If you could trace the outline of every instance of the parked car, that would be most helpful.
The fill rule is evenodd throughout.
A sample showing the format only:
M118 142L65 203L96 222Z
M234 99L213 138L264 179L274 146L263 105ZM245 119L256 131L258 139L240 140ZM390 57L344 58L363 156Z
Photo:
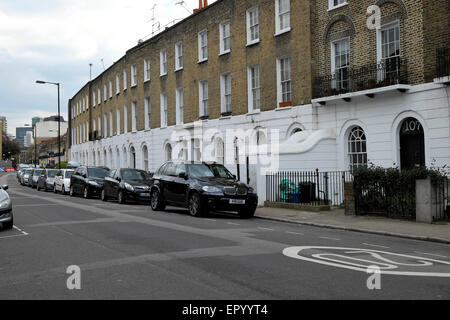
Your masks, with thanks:
M17 179L20 184L21 182L22 176L24 173L26 169L24 168L20 169L19 169L16 174Z
M65 195L70 189L70 181L71 177L74 172L74 170L68 169L62 169L57 172L54 182L54 192L57 193L58 191Z
M103 184L105 176L109 173L109 169L105 167L83 166L77 168L70 178L70 195L74 196L78 194L83 194L84 198L89 198L92 196L100 196L103 188Z
M229 172L223 165L215 164L213 169L210 164L202 162L183 162L167 162L154 174L151 180L151 206L154 211L164 210L166 204L181 207L185 207L189 209L189 213L193 216L200 216L214 210L227 211L237 211L242 218L249 218L253 216L257 207L258 199L257 195L252 188L242 182L236 181L236 177ZM220 171L220 175L216 174Z
M12 202L6 190L8 190L8 186L6 185L2 185L4 186L0 186L0 225L1 223L3 229L11 229L13 226Z
M41 174L39 178L38 177L37 189L38 191L42 189L43 191L53 190L54 186L54 181L56 174L58 170L56 169L45 169Z
M22 185L30 186L31 177L32 177L34 170L35 169L26 169L22 177L21 182Z
M34 169L33 173L30 180L29 184L32 188L36 188L37 186L38 180L41 175L45 170L46 169Z
M103 189L101 195L101 200L106 201L110 198L117 199L120 204L123 204L130 200L135 201L150 201L150 180L151 176L146 172L142 170L132 169L117 169L109 172L104 181Z

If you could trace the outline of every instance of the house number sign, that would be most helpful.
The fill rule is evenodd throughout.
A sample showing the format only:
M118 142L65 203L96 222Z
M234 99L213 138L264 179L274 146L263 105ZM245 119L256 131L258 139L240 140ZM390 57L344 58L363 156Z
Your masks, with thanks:
M402 134L415 134L423 132L423 129L421 124L418 120L410 118L405 121L402 126L402 131L401 129Z

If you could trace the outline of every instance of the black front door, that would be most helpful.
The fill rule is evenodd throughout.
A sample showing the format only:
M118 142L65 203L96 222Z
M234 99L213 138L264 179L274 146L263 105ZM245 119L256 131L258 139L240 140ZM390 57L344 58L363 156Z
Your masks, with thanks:
M415 167L425 166L425 157L424 138L424 134L423 127L417 119L413 118L407 118L403 123L401 127L400 134L400 143L401 165L401 169L404 170L411 169Z

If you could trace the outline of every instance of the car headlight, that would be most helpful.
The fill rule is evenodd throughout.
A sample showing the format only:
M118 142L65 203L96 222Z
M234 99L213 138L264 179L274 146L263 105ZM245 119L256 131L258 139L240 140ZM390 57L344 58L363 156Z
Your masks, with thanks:
M130 191L134 191L134 187L128 183L124 183L124 187L128 190Z
M1 209L8 208L11 204L11 200L9 199L5 199L1 201L0 202L0 207Z
M254 194L252 193L254 193L254 189L251 187L248 188L248 193Z
M222 193L222 190L220 188L212 186L206 186L202 187L202 190L209 193Z
M99 187L101 185L99 184L95 181L89 181L89 184L93 186Z

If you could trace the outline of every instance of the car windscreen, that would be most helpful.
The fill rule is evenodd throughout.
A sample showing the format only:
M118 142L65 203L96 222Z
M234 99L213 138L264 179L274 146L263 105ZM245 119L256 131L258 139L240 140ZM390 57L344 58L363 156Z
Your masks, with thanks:
M49 170L47 171L47 175L49 178L53 178L55 177L57 172L59 171L57 170Z
M35 170L33 174L34 176L38 176L42 174L44 172L43 168L42 170Z
M70 178L74 172L75 171L66 171L65 174L65 178Z
M88 176L91 177L100 178L104 178L107 174L108 172L109 171L103 168L88 168Z
M190 164L188 167L189 172L188 174L190 178L213 177L214 177L214 175L210 168L204 164Z
M32 173L33 170L31 169L29 169L25 171L25 174L29 174Z
M149 176L143 171L128 169L130 170L123 170L121 171L122 179L127 180L145 180L149 179Z

